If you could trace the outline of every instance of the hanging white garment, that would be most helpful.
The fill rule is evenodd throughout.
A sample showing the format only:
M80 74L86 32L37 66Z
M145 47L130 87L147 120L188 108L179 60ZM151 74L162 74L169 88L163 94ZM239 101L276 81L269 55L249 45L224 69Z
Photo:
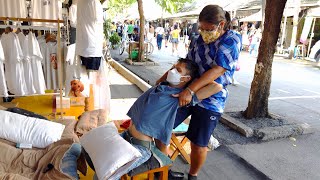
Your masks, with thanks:
M96 77L97 77L96 81L94 85L94 95L95 93L94 100L94 108L97 109L104 109L106 112L108 117L110 113L110 102L111 96L109 82L109 73L111 68L104 58L102 58L100 67Z
M103 9L101 4L99 0L79 0L77 6L77 14L76 45L77 43L76 50L76 54L85 57L102 57L102 48L104 36L103 33Z
M58 89L58 71L57 52L57 43L55 42L48 42L46 46L45 59L46 62L44 63L45 65L46 78L45 80L47 88L53 90Z
M4 59L5 61L2 45L1 41L0 43L0 96L2 96L7 97L8 95L7 85L6 84L4 72Z
M44 94L46 89L45 81L43 72L42 65L41 63L43 59L39 45L34 34L30 32L26 37L28 46L28 52L27 59L30 59L31 64L32 68L32 74L34 86L35 90L37 94Z
M23 95L27 94L27 90L24 76L22 60L23 59L23 55L17 35L14 33L10 32L10 33L2 35L1 43L2 43L5 59L6 59L5 64L5 75L7 83L8 89L10 92L16 95Z
M3 17L9 17L26 18L27 16L27 12L26 1L24 0L1 0L0 3L0 16Z
M45 75L47 74L46 70L45 66L46 68L46 52L47 46L46 41L44 36L39 37L37 38L39 46L40 46L40 50L43 58L42 64L45 80L47 76Z
M31 8L32 14L31 12L31 17L37 19L45 19L58 20L58 17L61 21L62 19L62 1L60 0L32 0L31 3ZM36 22L32 22L32 25L35 26L43 26L47 27L56 28L57 26L57 24L56 23Z
M29 51L27 39L25 35L21 32L17 34L20 44L22 51L24 56L22 61L24 74L26 85L26 89L27 87L28 94L35 94L36 92L34 85L33 78L33 70L32 70L30 58L28 57Z

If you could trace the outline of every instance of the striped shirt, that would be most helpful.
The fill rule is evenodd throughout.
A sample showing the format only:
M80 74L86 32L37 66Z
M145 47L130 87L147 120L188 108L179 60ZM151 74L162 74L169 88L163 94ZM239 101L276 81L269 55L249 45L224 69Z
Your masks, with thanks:
M214 112L223 113L223 112L228 94L227 85L231 84L232 80L232 77L234 73L239 56L241 45L241 36L233 31L228 30L220 37L215 41L209 44L205 44L201 36L197 39L193 46L190 49L187 57L194 61L198 64L200 76L210 69L215 65L221 66L227 71L214 81L223 85L223 89L219 92L213 95L208 98L201 101L198 105L203 108L210 110Z

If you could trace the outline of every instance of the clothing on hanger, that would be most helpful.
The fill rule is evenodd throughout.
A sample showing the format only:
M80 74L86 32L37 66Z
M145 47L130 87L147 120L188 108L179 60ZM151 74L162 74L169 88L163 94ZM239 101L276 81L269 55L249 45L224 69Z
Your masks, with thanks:
M5 61L2 45L1 41L0 44L0 95L2 96L6 96L4 97L8 96L8 91L5 78L4 71L4 61Z
M48 19L55 20L59 19L62 20L62 1L60 0L32 0L31 3L31 18L38 19ZM32 22L32 25L35 26L42 26L54 28L57 27L57 24L55 23L41 22Z
M12 17L23 18L27 17L27 12L26 1L24 0L1 0L0 3L0 17Z

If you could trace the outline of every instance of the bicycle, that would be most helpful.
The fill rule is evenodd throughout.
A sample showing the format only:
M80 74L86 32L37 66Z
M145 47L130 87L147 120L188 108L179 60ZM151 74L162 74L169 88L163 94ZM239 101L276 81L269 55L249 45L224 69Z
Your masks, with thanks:
M127 38L121 42L119 49L119 54L122 55L125 49L126 50L127 50L129 46L129 43L133 41L133 40L134 39L130 38L131 39ZM148 41L144 43L148 43L147 44L146 48L147 47L145 50L145 56L149 56L153 53L154 49L154 47L152 43Z

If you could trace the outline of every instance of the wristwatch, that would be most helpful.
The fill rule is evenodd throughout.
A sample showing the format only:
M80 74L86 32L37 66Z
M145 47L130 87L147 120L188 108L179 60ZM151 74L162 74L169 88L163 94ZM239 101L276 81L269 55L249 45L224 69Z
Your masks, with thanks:
M191 96L194 96L195 92L194 94L194 90L193 92L189 87L185 88L190 92Z

